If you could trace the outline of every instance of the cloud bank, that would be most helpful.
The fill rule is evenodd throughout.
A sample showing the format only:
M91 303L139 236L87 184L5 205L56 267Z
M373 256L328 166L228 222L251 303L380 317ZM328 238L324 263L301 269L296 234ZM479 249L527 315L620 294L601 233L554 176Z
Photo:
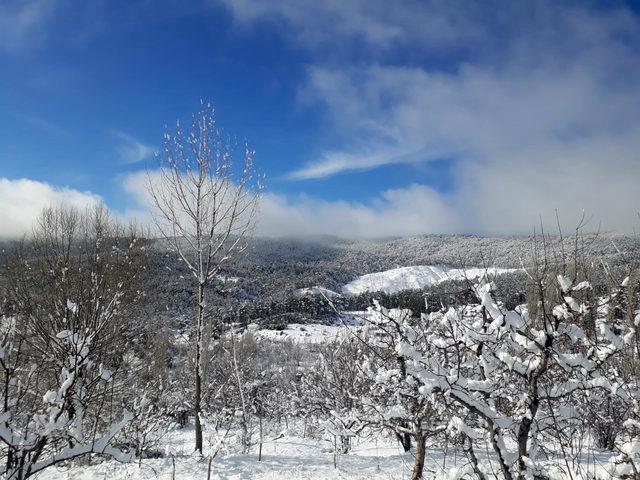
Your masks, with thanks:
M30 232L37 217L44 207L59 205L65 205L82 209L101 201L100 197L89 192L84 192L69 188L53 186L47 183L26 179L13 180L5 178L0 178L0 239L14 239Z
M487 226L493 226L491 233L530 233L539 221L538 213L545 213L544 220L548 229L555 229L555 209L551 202L547 205L541 205L530 218L511 218L514 208L509 198L526 198L532 195L537 196L537 191L523 181L508 188L498 189L487 198L478 198L466 205L459 205L460 197L456 195L448 197L424 185L413 184L405 188L386 190L368 202L326 201L307 196L292 197L268 192L262 197L256 235L269 237L302 236L329 234L350 238L374 238L416 235L427 233L487 233ZM97 195L25 179L17 180L0 179L0 239L17 238L30 230L41 209L49 205L64 204L83 208L101 200ZM153 228L151 215L152 201L146 190L146 172L128 174L122 180L123 193L129 197L129 209L115 213L121 220ZM581 208L560 208L560 216L566 228L575 227L581 214ZM635 215L631 214L618 230L629 232L638 224ZM601 188L602 194L618 198L615 186ZM599 226L594 220L589 227L594 229ZM520 225L521 231L515 231L512 225ZM607 219L612 217L605 212L599 212ZM562 178L555 183L562 189ZM631 185L635 179L630 177L627 181ZM518 172L506 172L507 177ZM471 230L470 225L476 226L477 230Z
M394 235L414 235L426 232L442 232L450 231L455 221L455 213L440 197L434 190L421 185L413 185L405 189L389 190L382 193L369 204L341 201L325 201L306 196L293 198L273 193L265 193L261 200L256 234L262 236L279 237L283 236L332 234L345 237L358 238L386 237ZM146 189L148 178L154 179L155 173L151 172L149 178L145 172L137 172L123 178L123 187L136 207L122 213L123 218L135 218L142 223L151 224L150 212L153 208L153 201ZM463 225L455 225L453 230L460 231Z

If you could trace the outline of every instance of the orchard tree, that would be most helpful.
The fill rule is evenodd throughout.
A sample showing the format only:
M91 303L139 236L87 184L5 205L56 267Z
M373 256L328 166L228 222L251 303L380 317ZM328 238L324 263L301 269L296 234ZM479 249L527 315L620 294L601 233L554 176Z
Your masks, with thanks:
M545 478L545 472L556 471L558 475L571 475L569 454L562 450L561 462L551 466L545 459L551 456L546 447L556 442L563 448L571 448L573 434L581 421L581 412L585 412L589 392L601 391L615 393L620 387L613 361L633 332L625 323L611 318L608 313L617 301L615 293L589 304L579 298L592 287L587 281L578 282L560 274L557 278L557 294L560 301L545 303L551 298L540 298L541 307L535 316L523 308L505 311L493 297L494 283L485 281L473 287L479 302L422 316L420 331L407 322L393 324L400 327L392 336L398 339L395 348L397 354L404 359L407 378L418 385L419 395L433 400L445 413L447 433L462 438L469 461L469 473L486 479L491 474L482 468L475 453L482 445L489 445L497 462L501 479ZM595 331L591 334L582 326L592 310L595 315Z
M346 334L318 347L316 362L298 368L299 381L296 386L298 391L295 397L296 410L308 416L314 416L322 421L327 432L340 440L340 453L347 454L351 449L351 439L356 436L371 423L368 413L363 408L362 397L369 392L371 378L364 373L361 363L364 358L361 344L356 337Z
M66 353L67 358L59 372L48 372L46 359L30 364L26 363L28 345L22 338L16 318L0 317L0 373L3 378L0 388L0 394L3 403L0 418L0 437L5 463L0 466L0 473L8 480L25 480L54 465L93 453L107 455L123 462L131 461L133 455L114 447L114 438L133 418L133 414L125 410L121 420L108 422L107 404L113 401L112 372L102 367L97 368L91 359L95 354L97 331L93 330L87 336L64 329L54 337L59 351ZM53 373L58 373L58 379L52 374L51 387L42 397L42 404L31 403L29 396L42 388L43 379ZM102 317L98 322L107 322L108 318Z
M409 309L386 309L374 300L374 306L369 308L367 314L362 316L366 326L358 336L367 347L363 350L365 357L362 367L363 375L370 379L366 396L367 400L363 406L373 424L394 432L405 451L409 451L415 442L415 459L411 479L416 480L423 478L427 440L443 432L446 426L447 416L440 404L435 403L429 392L425 393L412 365L419 352L428 352L430 340L424 318L415 316Z

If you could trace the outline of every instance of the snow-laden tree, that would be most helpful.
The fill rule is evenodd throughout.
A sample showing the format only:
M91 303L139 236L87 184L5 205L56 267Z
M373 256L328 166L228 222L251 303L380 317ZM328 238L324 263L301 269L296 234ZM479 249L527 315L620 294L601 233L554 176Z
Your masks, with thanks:
M131 461L132 455L111 446L114 438L134 416L125 410L121 421L109 422L107 408L111 393L112 372L94 363L91 359L92 345L96 337L95 332L81 334L66 330L58 333L54 340L66 357L52 389L46 391L38 403L32 404L29 397L40 390L37 384L45 379L48 372L42 370L43 364L25 362L25 344L16 332L16 318L2 317L0 321L0 370L3 376L0 388L3 403L0 418L0 440L5 461L0 470L6 479L22 480L30 477L53 465L92 453L109 455L121 461Z
M296 384L295 407L297 411L303 413L306 418L312 417L324 431L339 440L339 451L346 455L351 449L352 439L360 433L364 427L372 423L363 407L363 396L368 393L371 380L362 369L363 345L354 337L347 334L325 344L318 346L317 357L313 362L299 367L297 372L299 380Z
M637 280L627 278L616 294L624 300L617 311L611 311L612 314L632 321L630 331L625 337L625 342L622 359L616 366L616 374L620 387L617 393L611 401L615 402L617 408L612 411L608 409L604 411L609 414L604 424L607 428L606 432L614 430L608 439L611 444L606 446L617 453L609 461L609 472L614 477L624 479L640 479L640 309L637 303L637 295L639 287Z
M363 317L366 326L357 337L366 347L362 350L366 357L361 366L361 371L369 380L366 393L362 395L361 406L371 425L393 431L406 452L415 444L415 460L411 479L420 479L423 475L427 440L442 433L446 426L446 415L443 407L435 401L430 394L425 394L421 389L422 385L412 370L412 358L406 355L415 351L427 352L429 348L428 342L429 338L420 317L415 317L410 309L386 309L376 300L373 305Z
M158 233L164 237L170 247L187 268L196 290L193 344L193 397L192 410L195 417L195 450L202 453L203 445L202 423L203 351L203 339L207 309L207 289L226 263L245 249L255 224L261 187L254 174L253 163L254 151L245 146L241 166L234 165L233 150L218 127L212 106L203 104L201 110L194 115L189 129L185 133L178 122L174 133L165 132L159 170L148 174L148 190L153 200L153 213Z

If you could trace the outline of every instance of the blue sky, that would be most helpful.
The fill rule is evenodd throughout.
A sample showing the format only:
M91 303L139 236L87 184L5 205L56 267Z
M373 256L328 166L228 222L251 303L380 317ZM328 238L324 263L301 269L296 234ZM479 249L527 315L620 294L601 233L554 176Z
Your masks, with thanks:
M123 218L142 213L146 205L139 172L154 165L152 153L159 146L164 126L188 119L202 98L213 102L224 130L256 148L256 163L266 175L268 186L259 233L267 235L330 233L345 236L379 236L450 232L481 233L528 233L541 215L554 223L557 208L570 225L583 209L607 229L630 231L635 228L635 212L639 211L640 139L640 22L636 5L620 2L493 2L285 0L133 1L9 0L0 3L0 207L0 236L12 236L27 228L34 213L45 204L72 198L80 204L98 197Z

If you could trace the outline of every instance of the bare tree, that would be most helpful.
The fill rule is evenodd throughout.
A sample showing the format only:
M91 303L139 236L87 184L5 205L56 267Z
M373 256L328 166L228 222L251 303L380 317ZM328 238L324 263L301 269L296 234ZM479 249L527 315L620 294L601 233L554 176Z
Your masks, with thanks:
M230 142L217 126L213 107L203 103L200 111L194 115L188 131L184 132L178 122L174 133L165 132L163 150L160 157L160 168L158 172L148 172L148 189L154 204L154 218L158 230L188 269L197 288L194 345L194 390L193 409L195 417L195 449L202 454L203 442L201 418L202 376L202 344L205 319L207 288L226 262L244 250L254 229L261 189L260 180L254 175L253 160L254 152L248 146L244 148L242 165L236 166L233 160L233 149Z

